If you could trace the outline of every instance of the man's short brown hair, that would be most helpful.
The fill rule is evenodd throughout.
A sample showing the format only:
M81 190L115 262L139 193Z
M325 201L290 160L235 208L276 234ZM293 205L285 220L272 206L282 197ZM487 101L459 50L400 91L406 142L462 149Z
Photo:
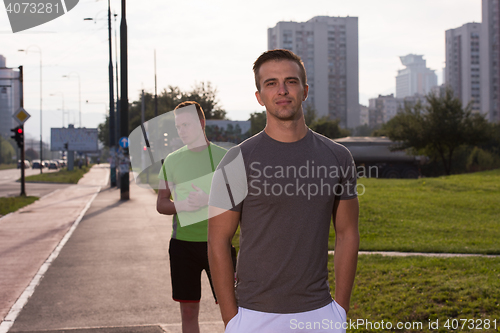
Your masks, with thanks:
M259 92L260 90L260 81L259 72L260 68L265 62L272 61L290 60L298 64L300 69L300 78L304 87L306 86L307 82L307 77L305 67L303 62L300 57L293 53L293 52L286 49L274 49L276 50L267 51L261 54L258 59L254 63L253 68L255 79L256 86Z
M178 110L184 107L186 107L190 105L195 105L198 115L199 119L201 120L205 120L205 117L204 112L200 104L194 101L184 101L176 106L174 110L174 115L176 115L184 112L182 111L184 110Z

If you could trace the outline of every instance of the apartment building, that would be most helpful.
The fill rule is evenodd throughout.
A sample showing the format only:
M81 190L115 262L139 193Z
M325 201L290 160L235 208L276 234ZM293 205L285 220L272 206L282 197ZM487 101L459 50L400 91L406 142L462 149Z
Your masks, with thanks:
M268 50L281 48L290 50L301 57L305 65L308 78L309 90L309 96L306 102L314 107L319 117L328 116L333 119L340 119L340 125L345 128L354 128L360 125L359 88L358 17L342 17L316 16L305 22L278 22L275 27L268 29Z

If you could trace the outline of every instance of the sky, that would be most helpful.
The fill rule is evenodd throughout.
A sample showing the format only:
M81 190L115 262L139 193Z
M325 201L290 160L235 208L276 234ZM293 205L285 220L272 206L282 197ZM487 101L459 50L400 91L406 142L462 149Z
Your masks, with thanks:
M204 0L168 1L127 1L128 51L128 94L130 102L138 100L142 89L154 94L154 54L156 49L156 65L158 93L172 85L188 92L196 83L210 81L217 89L218 101L231 120L247 120L250 113L264 110L256 101L252 65L256 58L267 49L267 29L282 21L304 22L318 15L359 17L359 88L360 104L367 105L368 99L395 92L395 76L402 67L399 57L412 53L424 55L428 67L435 70L440 84L445 63L445 31L470 22L481 22L481 0L322 0L275 2L264 0L245 1L233 0ZM5 7L0 7L0 54L6 57L8 67L24 66L25 109L32 115L25 125L25 135L38 138L40 134L40 48L42 63L42 83L43 139L49 141L50 128L63 126L63 102L65 111L64 124L73 123L78 127L80 109L83 127L94 128L103 121L109 105L108 67L109 59L107 22L107 0L80 0L76 7L64 15L52 21L23 32L12 33ZM119 28L121 17L121 0L111 0L112 12L118 14L115 27ZM18 52L21 48L29 52ZM79 100L79 81L81 96Z

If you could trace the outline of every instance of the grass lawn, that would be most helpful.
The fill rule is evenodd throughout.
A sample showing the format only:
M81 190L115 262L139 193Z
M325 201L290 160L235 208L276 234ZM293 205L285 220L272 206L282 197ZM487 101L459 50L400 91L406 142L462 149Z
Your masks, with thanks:
M500 254L500 169L491 171L434 178L412 179L359 179L357 183L365 185L365 193L359 196L360 204L360 217L359 222L361 241L359 250L468 253ZM333 249L334 239L334 231L331 227L330 248ZM363 192L360 187L357 192Z
M15 163L11 163L13 164L0 164L0 170L13 169L17 168L17 164Z
M379 331L390 332L394 331L417 332L429 331L429 320L434 323L438 319L439 330L431 330L440 332L461 331L500 332L500 258L463 257L459 258L399 257L383 257L379 255L360 255L358 265L357 274L351 300L351 307L348 316L352 321L361 320L376 322L390 322L394 328L382 330L370 329L365 326L352 326L347 332L356 332ZM334 275L333 260L330 255L329 266L329 277L332 294L334 296ZM412 323L414 329L396 330L397 322ZM459 319L474 319L473 325L469 320L462 331L464 322ZM417 329L417 322L422 322L422 329ZM486 325L486 319L490 320L490 330ZM452 330L453 326L459 324L459 330ZM477 329L473 330L467 329L468 324ZM447 320L451 328L444 326ZM496 318L496 329L492 329Z
M39 199L38 197L29 196L25 197L17 196L19 197L0 197L0 216L6 215L34 202L35 201Z
M138 174L138 179L134 179L139 186L144 187L148 187L148 186L156 191L157 191L158 185L160 180L158 177L159 170L156 170L156 168L149 168Z
M26 182L38 182L61 183L69 183L76 184L82 178L85 173L89 171L92 165L90 163L89 166L84 166L80 169L77 167L74 168L73 171L69 171L65 168L64 168L57 172L39 174L31 176L25 178Z
M385 257L378 255L360 255L348 318L355 323L359 319L361 325L348 327L347 332L479 332L500 332L500 258L465 257L445 258L419 257ZM361 250L475 253L500 254L500 169L486 172L435 178L415 179L360 179L357 183L364 184L366 192L360 196L360 221ZM330 255L329 266L329 279L332 295L334 295L334 274L333 259ZM233 245L239 246L239 231L233 239ZM331 227L330 245L333 250L334 233ZM398 322L403 324L402 329L397 329ZM385 326L381 329L382 319ZM388 321L393 327L388 328ZM368 327L367 321L373 325Z

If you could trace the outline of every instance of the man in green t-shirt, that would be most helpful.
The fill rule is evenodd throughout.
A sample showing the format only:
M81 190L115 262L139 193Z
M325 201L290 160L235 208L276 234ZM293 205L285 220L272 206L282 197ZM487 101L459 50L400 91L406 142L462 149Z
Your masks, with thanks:
M205 270L212 286L207 253L208 200L213 172L225 154L226 150L209 142L205 134L205 117L201 106L195 102L188 101L180 104L174 110L176 128L184 146L167 156L159 174L160 181L157 202L157 209L160 214L173 215L173 229L169 247L172 289L172 298L180 303L183 332L199 332L198 316L201 293L201 271Z

